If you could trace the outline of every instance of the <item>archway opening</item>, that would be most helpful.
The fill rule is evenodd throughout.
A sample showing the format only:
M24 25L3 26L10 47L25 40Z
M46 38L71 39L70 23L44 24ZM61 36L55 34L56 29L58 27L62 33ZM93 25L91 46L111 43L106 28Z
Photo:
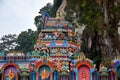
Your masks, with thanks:
M38 76L39 74L39 80L50 80L50 67L46 65L44 65L40 67L38 71L39 72Z
M90 68L85 65L83 65L79 67L78 70L78 80L90 80Z
M15 67L11 65L12 66L8 66L4 69L3 76L3 80L18 80L18 73L16 68Z

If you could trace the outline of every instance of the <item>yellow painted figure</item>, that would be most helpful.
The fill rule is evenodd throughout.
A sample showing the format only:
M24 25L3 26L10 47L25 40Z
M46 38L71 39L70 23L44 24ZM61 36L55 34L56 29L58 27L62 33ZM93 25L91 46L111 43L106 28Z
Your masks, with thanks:
M82 80L86 80L86 74L84 70L82 72Z
M44 71L41 71L40 75L42 80L47 79L49 76L49 72L46 71L46 69L42 70Z
M13 80L13 79L15 76L14 71L11 69L10 69L7 74L6 77L7 75L7 80Z

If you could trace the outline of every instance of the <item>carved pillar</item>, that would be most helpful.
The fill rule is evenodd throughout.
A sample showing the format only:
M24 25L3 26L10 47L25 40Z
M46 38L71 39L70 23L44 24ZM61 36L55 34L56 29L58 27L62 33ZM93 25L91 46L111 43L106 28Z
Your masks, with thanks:
M60 76L60 80L62 80L62 76Z
M90 72L90 80L94 80L92 78L92 72Z
M26 77L27 76L22 76L22 80L27 80Z
M57 72L55 70L53 74L54 76L53 77L54 79L52 80L57 80Z
M39 74L38 76L38 72L36 72L36 80L38 80Z
M66 76L66 80L68 80L68 76Z
M77 68L75 74L76 72L76 80L78 80L78 70Z
M53 74L53 72L51 72L50 75L50 80L53 80L52 76Z
M74 71L72 71L72 80L75 80Z

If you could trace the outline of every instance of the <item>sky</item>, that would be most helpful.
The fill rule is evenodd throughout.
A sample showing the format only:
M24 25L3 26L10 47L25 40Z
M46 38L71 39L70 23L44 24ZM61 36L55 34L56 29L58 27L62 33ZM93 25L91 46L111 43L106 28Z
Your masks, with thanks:
M36 28L34 24L34 20L35 16L39 15L38 13L40 9L41 8L45 6L48 2L51 3L53 3L53 0L0 0L0 37L2 37L4 35L11 34L9 33L13 34L17 34L17 35L22 31L26 31L28 29L36 30Z

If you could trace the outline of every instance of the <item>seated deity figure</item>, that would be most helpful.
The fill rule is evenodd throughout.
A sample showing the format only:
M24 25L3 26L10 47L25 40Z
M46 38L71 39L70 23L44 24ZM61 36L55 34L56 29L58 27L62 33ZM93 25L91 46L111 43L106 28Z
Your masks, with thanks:
M68 53L69 57L72 57L74 53L73 54L74 49L73 51L72 47L69 47L68 49Z
M39 38L43 38L43 33L40 33L39 36Z
M57 30L53 32L54 39L57 39L59 35L58 30Z
M41 49L40 52L41 56L43 56L47 58L48 56L49 58L49 51L45 44L43 44Z
M7 72L6 78L7 76L6 80L14 80L15 75L12 69L8 69L10 70Z

